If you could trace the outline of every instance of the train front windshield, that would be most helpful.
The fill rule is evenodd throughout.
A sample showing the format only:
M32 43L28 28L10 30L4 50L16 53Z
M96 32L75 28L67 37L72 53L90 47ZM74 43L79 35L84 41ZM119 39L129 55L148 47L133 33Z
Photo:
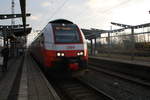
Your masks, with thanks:
M64 26L60 25L62 26L58 25L53 25L54 32L55 38L55 43L80 43L81 42L80 37L80 33L78 29L75 25L68 25Z

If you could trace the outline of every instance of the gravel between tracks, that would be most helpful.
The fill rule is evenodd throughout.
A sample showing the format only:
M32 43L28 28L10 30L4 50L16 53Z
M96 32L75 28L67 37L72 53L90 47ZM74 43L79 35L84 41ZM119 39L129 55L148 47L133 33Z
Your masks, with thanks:
M100 89L105 92L112 96L117 100L150 100L150 87L145 87L128 81L115 77L99 72L91 70L83 76L81 78L92 84L99 89Z

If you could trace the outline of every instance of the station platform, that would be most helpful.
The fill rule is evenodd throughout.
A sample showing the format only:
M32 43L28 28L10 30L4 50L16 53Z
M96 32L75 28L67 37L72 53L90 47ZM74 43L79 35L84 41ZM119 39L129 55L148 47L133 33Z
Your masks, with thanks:
M116 62L124 63L128 64L137 65L150 67L150 62L149 61L145 61L133 60L122 59L109 57L93 56L89 56L89 58L95 58L96 59L109 61Z
M113 72L113 75L117 75L118 73L122 75L123 78L128 77L128 80L130 76L130 80L134 81L135 82L139 82L137 83L143 84L147 86L150 86L150 76L149 78L150 74L150 62L143 61L133 60L117 59L113 58L103 57L90 56L89 59L89 64L97 66L96 68L100 68L98 69L101 70L103 69L109 71L109 73ZM91 66L90 68L92 68Z
M59 96L57 95L55 91L50 84L41 71L38 67L38 66L34 61L29 55L25 55L24 57L17 57L9 60L8 65L8 71L6 72L2 72L1 68L0 71L0 100L60 100Z

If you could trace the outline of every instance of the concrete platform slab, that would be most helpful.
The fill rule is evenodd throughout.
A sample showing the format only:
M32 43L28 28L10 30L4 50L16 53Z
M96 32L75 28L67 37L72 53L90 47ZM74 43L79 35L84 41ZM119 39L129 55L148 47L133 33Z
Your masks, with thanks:
M17 58L10 59L8 63L8 71L6 72L2 72L2 69L0 72L0 100L8 100L9 96L10 96L10 92L12 92L12 88L14 84L16 76L17 76L17 73L20 67L20 62L21 64L22 57L15 57Z
M39 67L29 55L25 55L25 57L19 57L9 60L8 65L8 72L2 73L4 72L0 71L0 100L60 100L59 96L57 94L53 88L43 74L39 68Z
M27 90L24 91L27 91L28 99L29 100L60 100L59 96L57 95L55 91L45 77L39 68L39 67L29 55L26 55L25 58L23 67L24 71L23 70L22 75L25 75L21 77L23 78L26 77L27 77ZM26 87L23 81L22 83L23 84L22 87L21 92L26 94L27 93L22 90L24 90L23 87ZM19 99L18 97L18 100L22 100L21 98Z

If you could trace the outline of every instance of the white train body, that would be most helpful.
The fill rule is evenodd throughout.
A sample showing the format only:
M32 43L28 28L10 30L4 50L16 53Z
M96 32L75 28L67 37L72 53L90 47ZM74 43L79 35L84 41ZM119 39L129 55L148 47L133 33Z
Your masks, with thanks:
M68 67L65 68L72 70L78 70L86 67L87 65L88 60L87 45L83 32L79 29L77 25L67 20L60 19L58 20L57 20L49 22L32 44L30 48L31 48L31 53L45 68L46 69L58 69L60 68L62 64Z

